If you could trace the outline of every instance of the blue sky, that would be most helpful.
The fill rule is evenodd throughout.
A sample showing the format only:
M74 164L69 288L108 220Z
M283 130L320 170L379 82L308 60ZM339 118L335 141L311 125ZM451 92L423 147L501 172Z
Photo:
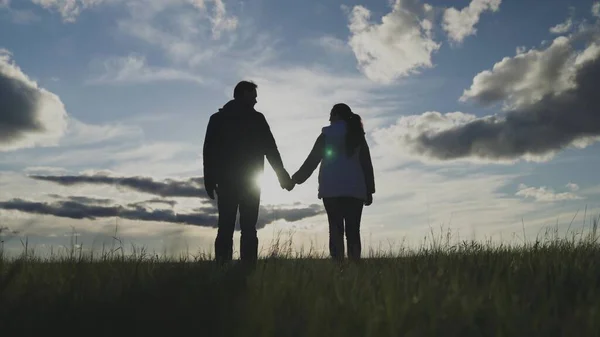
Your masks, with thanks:
M144 218L120 218L123 238L152 249L211 250L215 224L176 222L173 214L199 214L208 201L175 194L169 196L103 183L63 184L29 176L45 176L145 178L168 185L170 179L183 180L202 176L201 148L208 117L231 98L233 86L241 79L251 79L259 85L257 109L267 116L290 174L302 164L322 126L326 125L330 107L337 102L346 102L364 118L375 166L377 191L374 205L365 210L362 232L368 246L391 241L417 243L433 227L443 226L464 239L496 239L514 242L525 231L534 237L543 226L559 224L563 230L578 211L576 224L583 224L583 209L587 206L588 214L598 214L600 187L596 173L600 158L598 110L578 79L591 72L599 55L600 5L593 1L558 1L467 0L454 2L406 0L359 1L189 0L0 0L0 68L2 97L15 104L0 110L0 130L15 130L14 135L0 136L0 225L12 233L6 247L18 251L17 236L28 236L43 252L48 246L68 244L65 234L76 230L87 248L105 239L114 228L115 217L92 215L79 219L92 205L109 208L159 197L173 203L148 202L143 205ZM259 234L265 246L276 232L292 230L298 245L324 245L327 235L326 216L316 208L316 174L292 192L281 191L271 170L267 169L263 182L266 223ZM152 220L153 211L171 212L171 221ZM55 215L75 205L81 213L67 217ZM31 95L16 95L15 87L30 88ZM83 196L99 200L72 199Z

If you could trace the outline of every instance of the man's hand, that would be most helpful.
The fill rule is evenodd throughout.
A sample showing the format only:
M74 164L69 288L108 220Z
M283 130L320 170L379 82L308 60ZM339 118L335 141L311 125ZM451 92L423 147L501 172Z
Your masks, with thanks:
M289 191L293 190L293 189L295 185L294 181L288 176L285 180L280 183L281 188L286 190Z
M206 184L205 182L205 187L208 197L213 200L215 199L215 197L214 193L217 192L218 194L218 189L216 184Z
M367 196L367 198L364 203L365 206L370 206L373 202L373 196L370 192Z
M285 171L281 174L278 174L278 178L280 185L281 188L290 191L293 189L294 185L294 184L290 176L287 171Z

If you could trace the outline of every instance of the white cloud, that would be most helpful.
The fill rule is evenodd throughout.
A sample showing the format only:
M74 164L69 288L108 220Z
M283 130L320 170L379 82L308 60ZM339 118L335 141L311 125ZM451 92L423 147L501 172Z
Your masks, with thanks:
M549 188L545 187L530 187L524 184L520 184L516 196L520 196L526 198L531 198L539 202L553 202L571 200L577 200L582 198L573 193L569 192L556 193L555 191Z
M141 1L137 0L127 3L127 16L117 22L118 27L122 33L160 48L172 62L196 66L213 59L218 55L230 48L234 37L220 42L215 40L223 40L223 33L236 31L238 23L236 16L228 16L223 2L219 0L204 1L164 0ZM208 2L213 3L211 13L206 3Z
M223 33L233 31L238 27L238 21L237 17L228 15L225 4L222 0L30 0L34 3L46 9L59 12L62 17L64 22L72 23L76 21L81 12L87 9L104 4L117 4L126 6L129 9L133 19L137 21L136 24L142 24L146 27L141 27L141 29L152 29L152 24L151 20L158 14L166 9L180 8L185 15L179 18L180 22L174 22L174 24L181 24L193 32L198 32L198 27L202 27L196 19L201 17L202 21L207 18L210 23L211 34L214 39L219 39ZM178 34L171 35L165 30L156 29L173 38L177 37ZM211 9L210 13L208 3L212 3ZM151 21L143 21L147 19Z
M346 41L340 39L330 35L325 35L310 41L310 42L319 46L323 48L328 51L336 53L341 53L352 52L352 51Z
M11 8L11 0L0 0L0 15L2 11L6 11L12 22L16 24L28 24L34 22L39 21L40 17L30 10L17 9Z
M576 52L573 48L569 38L561 36L555 39L551 45L545 49L541 50L534 49L520 53L514 57L506 57L494 65L492 69L484 71L476 75L470 88L465 90L460 100L464 101L473 99L481 103L488 104L499 101L505 101L505 109L512 109L529 105L538 101L545 95L551 93L558 93L574 87L573 76L577 67L583 60L596 57L597 46L593 44L580 53Z
M142 159L154 161L153 162L170 160L177 155L183 152L197 151L197 145L179 142L155 142L153 143L147 143L143 144L139 147L126 150L116 153L113 159L121 162L130 161L134 161Z
M0 167L13 167L25 169L27 168L50 172L56 167L67 169L84 167L91 168L104 168L119 164L119 162L128 162L120 153L131 153L137 148L144 146L143 135L142 129L134 125L119 123L102 124L98 125L86 124L73 118L69 120L67 131L56 148L49 148L39 151L16 152L10 156L0 157ZM144 163L140 163L135 174L139 173L139 167L145 167ZM165 154L155 153L154 156L159 157ZM151 159L138 156L138 159Z
M146 57L132 54L126 57L111 57L101 62L102 74L87 81L88 84L135 84L162 81L185 81L199 83L203 83L203 79L187 71L183 71L169 68L153 67L147 65ZM100 63L97 61L94 63Z
M566 186L567 188L573 192L578 191L580 189L579 185L578 185L574 183L568 183Z
M10 11L11 18L13 23L18 24L28 24L36 22L40 20L40 17L32 11L28 10L24 10L12 9Z
M187 143L147 141L130 134L126 134L119 138L106 139L102 142L83 144L73 143L67 144L63 147L54 151L46 151L42 153L17 153L13 156L6 158L0 158L0 166L20 167L24 169L34 163L42 167L63 167L68 170L85 168L92 170L107 169L127 175L140 175L140 167L145 175L177 176L183 173L201 174L201 163L198 156L201 152L198 148Z
M432 37L432 17L431 8L418 4L413 0L396 0L393 6L392 12L382 17L380 23L374 23L370 21L371 13L368 9L362 6L355 6L349 16L349 27L351 34L349 42L358 62L359 69L371 80L383 83L390 83L401 77L416 73L421 69L434 67L430 56L440 48L440 44L436 43Z
M579 194L584 195L590 197L600 196L600 185L593 185L584 188L580 190Z
M78 146L103 143L110 141L117 141L121 142L126 139L139 138L143 135L142 129L136 126L119 123L105 124L88 124L75 119L71 119L68 124L67 133L60 143L61 146Z
M212 14L209 18L212 25L212 30L213 38L217 39L221 37L221 33L235 30L238 26L238 21L237 17L233 16L228 16L226 8L223 0L188 0L189 3L193 5L198 9L204 11L206 10L206 2L213 2Z
M223 0L214 0L213 14L210 18L212 25L212 33L214 38L218 39L224 31L225 32L232 31L236 29L238 25L238 21L236 17L231 17L227 16L226 9Z
M482 173L469 173L469 165L462 165L455 168L457 173L464 169L464 174L453 176L444 173L445 168L432 173L421 169L405 169L395 170L388 175L401 179L388 181L401 181L404 190L414 193L413 197L407 199L406 204L402 205L403 213L423 216L426 209L427 203L435 205L435 209L429 209L433 223L437 224L451 220L452 213L457 214L461 213L464 220L468 219L467 224L484 226L496 221L482 221L483 217L473 214L481 211L480 215L491 211L499 216L498 223L501 223L512 216L531 209L530 207L517 207L518 199L502 195L498 190L516 177L512 175L498 175ZM382 192L378 198L390 197L398 194L398 185L380 185ZM509 204L515 207L515 212L507 212ZM494 205L494 201L505 205ZM400 205L390 199L390 203Z
M119 162L113 164L110 168L116 171L121 172L126 175L135 175L140 173L140 167L144 167L144 174L152 176L167 177L179 177L182 175L191 175L202 176L202 166L201 155L200 153L194 156L190 155L192 151L186 151L186 156L182 156L183 152L179 151L174 154L179 156L176 158L158 160L154 157L150 158L143 158L135 160L127 160ZM154 146L153 143L147 146ZM164 153L163 158L167 155Z
M68 22L70 23L75 22L81 11L92 7L98 5L102 3L111 0L30 0L34 3L46 9L59 12L61 15L64 22Z
M498 11L502 0L472 0L468 7L466 7L459 11L455 8L449 8L445 10L443 20L443 28L448 34L451 40L459 43L463 42L466 37L476 34L477 30L475 26L479 21L482 13L488 11L494 12Z
M595 2L592 7L591 11L593 16L600 18L600 2Z
M550 28L549 31L554 34L563 34L569 32L573 26L573 22L571 18L568 18L566 21Z
M49 175L58 174L63 174L69 172L64 168L60 167L44 166L33 166L31 167L26 167L23 171L24 173L29 174L51 174Z
M419 115L402 116L393 124L377 129L373 132L373 137L382 155L393 156L406 160L418 160L432 163L441 162L433 158L423 157L423 151L414 145L422 134L434 134L449 130L459 126L464 125L477 119L475 115L458 112L454 112L443 114L439 112L430 111ZM479 160L475 158L467 158L466 161L479 162Z
M66 131L68 116L63 104L58 96L38 86L36 82L30 79L12 60L12 54L4 49L0 49L0 95L2 95L2 110L0 110L0 150L11 150L39 146L54 146Z
M521 174L491 174L482 172L471 165L465 164L449 167L444 166L435 171L411 165L400 169L382 169L380 163L376 162L376 177L380 182L373 206L364 210L362 236L372 238L366 241L376 246L389 240L399 242L407 238L406 244L412 247L421 245L424 235L430 236L432 228L438 235L442 225L444 230L451 230L453 242L459 237L464 240L492 240L496 243L502 241L517 244L514 233L522 233L522 219L525 219L525 229L529 235L535 236L535 227L547 218L552 218L559 212L563 212L571 205L546 203L525 203L520 197L502 192L507 185L520 178Z

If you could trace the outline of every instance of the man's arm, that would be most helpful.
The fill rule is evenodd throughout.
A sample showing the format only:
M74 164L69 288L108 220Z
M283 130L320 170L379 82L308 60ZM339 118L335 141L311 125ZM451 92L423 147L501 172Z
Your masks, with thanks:
M259 114L263 130L261 132L264 138L265 154L269 163L275 172L278 178L280 184L282 188L290 187L289 186L291 179L289 175L283 164L282 159L269 125L264 116L265 115Z
M217 139L218 135L217 130L217 123L213 115L211 116L207 126L203 148L203 160L204 182L205 188L210 198L214 200L214 191L216 188L217 176L217 160L216 156L218 155L217 148Z
M303 164L298 171L294 174L292 178L295 183L300 184L304 183L312 174L319 164L321 162L324 151L325 141L324 135L322 133L317 139L309 155Z

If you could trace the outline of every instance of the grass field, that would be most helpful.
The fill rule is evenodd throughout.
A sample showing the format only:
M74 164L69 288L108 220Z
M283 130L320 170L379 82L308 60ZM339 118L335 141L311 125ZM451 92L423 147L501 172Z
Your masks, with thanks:
M103 254L94 258L77 253L45 260L26 254L17 259L0 258L0 336L39 336L51 334L89 336L193 335L199 336L600 336L600 247L597 243L597 220L590 233L567 239L544 240L518 247L485 245L473 242L450 245L433 244L417 251L391 256L380 255L365 258L358 264L337 264L327 259L281 256L262 259L253 270L236 262L221 269L205 259L174 261L141 254L129 256Z

